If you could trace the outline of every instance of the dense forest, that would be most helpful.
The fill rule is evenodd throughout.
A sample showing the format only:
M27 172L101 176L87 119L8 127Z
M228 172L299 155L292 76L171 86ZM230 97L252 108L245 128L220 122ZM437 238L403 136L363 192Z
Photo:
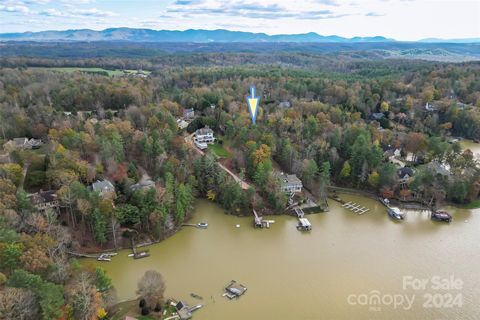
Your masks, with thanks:
M132 237L139 241L159 241L174 233L191 214L195 197L205 197L220 204L229 213L240 214L259 207L264 212L283 213L288 199L280 187L278 172L295 173L311 193L319 198L326 197L329 185L369 190L387 198L409 199L437 206L445 202L463 204L476 200L480 191L480 170L473 152L461 148L458 138L480 140L480 64L476 62L450 63L418 61L365 59L365 55L283 52L273 56L255 53L190 53L182 55L56 59L45 57L6 57L1 60L0 83L0 204L0 319L107 319L115 302L113 285L101 269L88 269L69 257L70 252L95 252L127 246ZM216 145L202 156L189 145L188 135L205 126L212 128L217 139ZM110 76L106 73L52 70L48 67L74 67L117 69L144 69L152 72L147 76ZM255 85L262 100L256 125L252 125L245 101L250 85ZM55 208L40 209L32 199L43 190L53 190L59 205ZM398 150L397 157L416 173L408 181L400 180L397 165L388 159ZM219 167L219 163L236 173L251 186L246 191ZM31 148L17 147L13 139L24 138L42 140L41 145ZM178 121L190 107L195 111L195 117L185 129L179 129ZM91 187L95 181L111 181L113 191L108 194ZM152 187L142 188L145 181L152 181Z

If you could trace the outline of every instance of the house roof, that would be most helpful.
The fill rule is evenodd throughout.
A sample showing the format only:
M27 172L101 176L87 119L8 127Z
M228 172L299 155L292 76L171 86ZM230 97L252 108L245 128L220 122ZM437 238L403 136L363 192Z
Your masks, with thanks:
M409 167L402 167L404 168L400 168L397 172L398 176L402 179L406 176L412 177L414 173L412 169Z
M282 174L281 177L283 183L288 184L302 184L302 181L294 174Z
M147 179L148 180L143 180L138 183L131 186L130 185L130 189L134 191L137 190L142 189L151 188L155 186L155 182L153 180Z
M289 108L291 107L291 103L288 101L284 101L280 102L278 106L281 108Z
M206 127L197 130L196 133L197 134L202 135L213 134L213 130L210 128L208 127L210 126L204 126Z
M437 161L433 161L429 163L428 166L432 169L438 174L445 176L449 176L450 175L450 171L448 167L446 165L441 163Z
M103 181L98 180L92 184L92 187L93 191L98 191L102 192L107 191L114 191L115 189L112 183L108 180L101 180Z
M41 191L37 193L32 194L28 196L33 205L37 205L43 203L47 203L55 201L57 198L56 191L54 190L49 190L47 191Z
M381 113L372 113L372 115L371 115L373 119L378 120L385 118L385 114Z
M28 140L28 139L24 137L22 138L14 138L13 141L15 145L19 146L23 146Z

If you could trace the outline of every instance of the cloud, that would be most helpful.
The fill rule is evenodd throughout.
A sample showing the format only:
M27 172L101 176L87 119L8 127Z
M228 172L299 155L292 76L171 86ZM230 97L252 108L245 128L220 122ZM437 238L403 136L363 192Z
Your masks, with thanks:
M383 14L375 12L369 12L365 14L365 16L370 17L378 17L386 15L384 14Z
M340 5L337 1L333 0L315 0L316 3L322 4L330 6L340 6Z
M17 13L21 13L26 14L30 12L29 8L27 6L21 5L0 5L0 11L4 12Z
M187 5L198 4L203 2L203 0L177 0L173 3L176 5L182 6L183 5Z
M56 9L52 8L44 10L43 10L38 13L41 15L47 16L51 16L58 17L65 16L66 14Z
M337 14L330 10L311 10L305 11L287 8L276 3L267 4L261 3L242 1L233 1L228 4L216 1L204 2L196 2L194 3L190 0L177 0L175 4L168 7L162 16L163 17L173 14L177 14L184 18L190 18L201 15L225 17L225 16L238 18L241 17L253 19L264 19L272 20L285 18L310 20L319 19L330 19L342 17L349 14ZM180 5L176 4L181 1ZM329 0L321 0L329 2Z
M116 14L112 12L108 11L103 11L96 8L86 9L77 9L73 8L66 11L61 11L54 8L49 8L51 9L46 9L39 12L40 15L55 17L109 17L116 16Z
M84 16L103 17L108 17L115 16L116 14L110 11L106 11L100 10L96 8L93 8L89 9L73 9L69 11L71 14L79 16Z

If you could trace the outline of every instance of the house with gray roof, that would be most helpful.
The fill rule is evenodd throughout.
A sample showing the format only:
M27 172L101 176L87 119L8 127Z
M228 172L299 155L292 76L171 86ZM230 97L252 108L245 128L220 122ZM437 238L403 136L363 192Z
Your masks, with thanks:
M206 144L213 143L215 140L214 133L212 129L208 126L204 126L206 127L196 130L196 131L194 135L194 141L197 146L202 149L205 149L201 147L199 146L204 146L206 149Z
M104 179L105 180L97 180L97 181L93 183L91 187L94 192L99 192L99 194L103 197L112 196L115 192L115 188L113 184L108 180Z
M301 180L294 174L287 174L281 173L279 177L280 179L282 191L286 193L297 193L302 191L303 185Z
M43 144L42 140L40 139L29 139L25 137L21 137L23 138L15 138L11 140L4 144L4 148L5 150L18 149L36 149L40 148Z

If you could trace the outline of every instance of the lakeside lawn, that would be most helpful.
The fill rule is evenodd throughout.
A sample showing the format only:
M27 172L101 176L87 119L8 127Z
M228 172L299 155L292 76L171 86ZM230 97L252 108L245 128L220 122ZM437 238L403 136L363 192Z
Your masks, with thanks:
M221 145L217 143L213 143L208 145L208 149L210 150L218 156L218 157L223 158L228 158L230 157L230 153Z
M86 67L29 67L29 69L42 70L55 71L57 72L72 73L77 71L91 73L97 73L101 74L106 73L110 76L121 76L125 74L134 73L138 70L120 70L118 69L114 70L110 70L102 68L94 67L90 68ZM150 74L152 72L143 70L141 71L146 74Z
M462 208L467 209L475 209L480 208L480 198L478 199L477 199L468 204L461 206Z

